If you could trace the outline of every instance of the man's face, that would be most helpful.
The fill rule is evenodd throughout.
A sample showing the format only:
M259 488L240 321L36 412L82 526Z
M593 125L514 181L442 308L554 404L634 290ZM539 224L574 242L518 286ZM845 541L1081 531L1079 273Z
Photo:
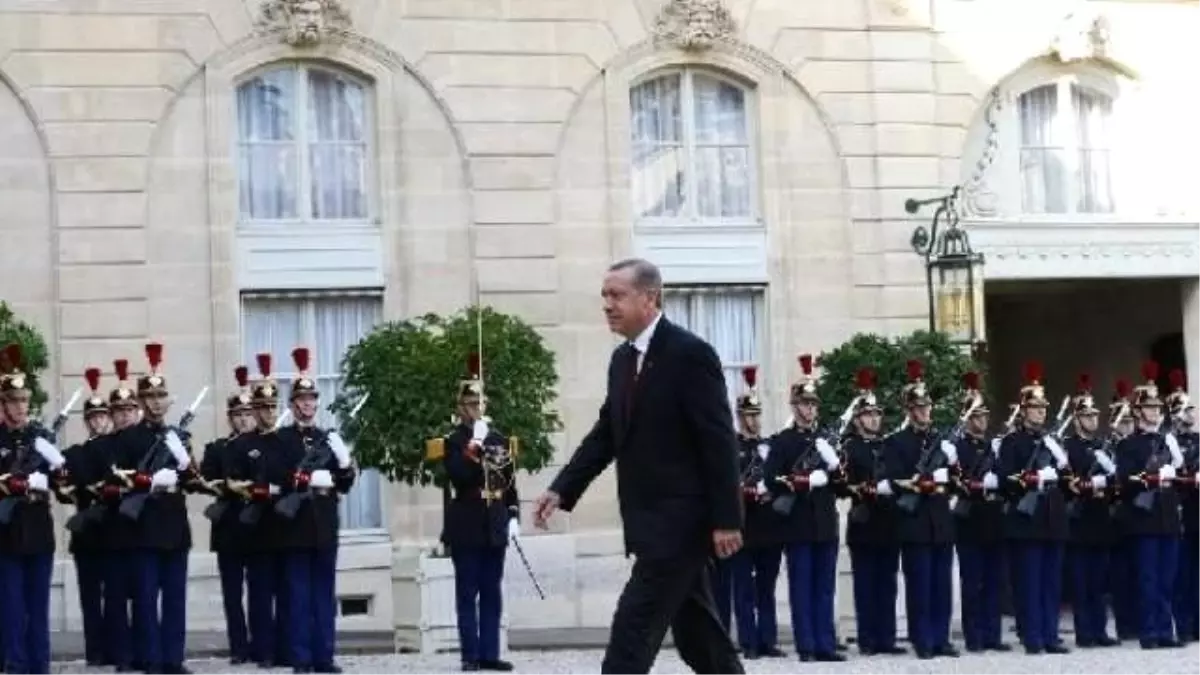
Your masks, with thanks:
M470 425L482 418L481 407L481 397L476 394L466 394L460 398L458 409L458 413L460 418L464 424Z
M304 38L310 40L319 38L323 25L321 10L322 6L320 0L300 0L293 3L293 15L296 28Z
M1084 413L1076 416L1076 422L1080 430L1084 433L1089 435L1095 433L1099 424L1098 414L1094 413Z
M928 404L910 406L909 411L911 420L911 424L919 428L923 428L930 425L931 421L932 406Z
M1180 424L1187 429L1193 428L1196 424L1196 410L1195 406L1190 405L1181 412L1179 418Z
M1157 406L1139 406L1137 414L1144 428L1156 427L1160 423L1162 415L1161 407Z
M795 421L802 426L810 426L815 422L818 412L818 404L810 400L801 399L792 401L792 408Z
M266 430L274 429L277 419L276 408L272 405L256 405L253 411L258 423L259 428Z
M131 406L116 407L112 411L112 419L115 429L120 430L130 427L137 423L138 413L138 408Z
M292 402L292 411L297 421L308 423L315 419L317 411L317 397L315 394L307 393L296 396Z
M757 412L742 412L739 416L740 426L744 435L751 437L758 437L761 433L761 413Z
M170 406L170 400L166 392L159 391L155 391L144 394L141 398L147 417L153 421L160 421L165 417Z
M628 339L634 339L648 326L657 311L658 291L639 290L634 283L634 271L631 267L607 273L604 279L601 292L604 313L610 330Z
M867 435L874 436L879 435L882 425L882 412L875 410L869 410L859 414L856 419L861 432Z
M229 414L231 425L236 432L240 434L248 433L254 430L257 426L257 420L253 411L249 410L237 410Z
M1118 436L1123 437L1130 435L1134 431L1135 422L1131 416L1126 415L1119 421L1115 429Z
M967 428L970 433L977 436L982 435L986 432L990 423L990 415L987 413L975 413L970 416L967 421Z
M113 427L113 420L109 413L101 411L89 413L85 419L85 423L90 435L95 436L109 433Z
M24 391L16 391L5 396L3 406L9 425L13 428L22 428L29 422L30 394Z
M1047 408L1043 405L1028 405L1024 407L1023 416L1026 426L1037 428L1041 427L1045 422L1047 414Z

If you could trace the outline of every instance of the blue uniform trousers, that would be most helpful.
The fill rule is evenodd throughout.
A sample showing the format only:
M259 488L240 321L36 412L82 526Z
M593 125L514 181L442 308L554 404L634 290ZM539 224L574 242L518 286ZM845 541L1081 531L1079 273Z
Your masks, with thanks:
M764 651L777 648L778 640L778 630L775 591L783 553L782 547L771 545L741 550L729 559L733 570L733 607L737 628L739 645L743 651Z
M977 651L998 646L1002 641L1000 600L1005 559L1005 549L1001 542L987 544L961 543L957 545L961 597L960 610L965 644L968 650Z
M455 571L455 583L457 620L462 662L494 661L500 658L499 632L502 610L502 590L501 585L505 561L506 547L489 547L463 548L452 548L452 560Z
M1181 640L1196 641L1200 638L1200 586L1200 539L1196 532L1186 532L1181 540L1179 550L1179 558L1174 596L1174 613L1176 629Z
M918 652L934 652L949 645L949 633L952 610L952 575L953 549L950 544L905 544L902 549L902 567L905 579L906 604L910 641Z
M188 550L168 550L142 549L134 552L134 563L137 569L133 597L134 628L137 634L138 656L147 669L181 666L185 659L188 558Z
M727 632L731 629L731 618L733 607L732 597L733 591L733 573L732 558L720 559L714 557L709 568L710 582L712 587L717 615Z
M290 663L295 668L320 668L333 665L335 651L336 597L335 582L338 551L336 545L322 548L293 550L285 552L287 587L288 628L290 644Z
M1133 542L1136 554L1136 573L1139 601L1139 640L1144 644L1176 639L1172 611L1173 591L1178 561L1180 539L1176 536L1137 536Z
M1077 645L1087 647L1107 638L1107 607L1105 601L1105 594L1108 586L1109 564L1109 548L1093 546L1072 546L1069 551L1070 574L1072 585L1072 596L1073 618Z
M1131 539L1124 539L1110 549L1110 571L1109 587L1117 637L1122 640L1135 639L1139 633L1138 606L1138 585L1131 582L1136 576L1135 548Z
M131 610L130 606L139 571L136 560L129 551L108 551L103 558L104 573L103 594L104 637L107 643L108 655L114 665L120 668L130 668L134 662L143 663L145 645L138 641L136 658L134 648Z
M114 662L106 640L103 608L104 580L107 563L104 552L92 551L81 551L73 555L77 581L80 608L82 616L86 662L90 665L106 665Z
M1016 604L1020 619L1020 634L1023 645L1029 650L1041 650L1060 643L1058 632L1060 607L1062 593L1063 545L1057 542L1035 541L1019 541L1014 547L1016 578Z
M221 588L229 649L232 659L249 660L250 656L247 621L244 600L248 562L247 556L242 551L218 551L216 555Z
M4 604L0 609L4 624L5 658L5 673L50 673L49 615L51 578L53 569L53 553L27 555L6 554L0 557L0 581L3 585Z
M817 543L802 542L789 544L787 548L787 570L789 586L789 601L791 613L794 639L798 652L803 653L827 655L836 653L836 640L834 620L834 601L836 582L837 541Z
M898 594L898 581L900 550L896 545L854 545L849 548L851 561L858 646L861 651L884 651L894 648L896 643L896 602Z
M261 551L248 554L247 561L248 620L250 633L250 650L252 659L262 665L285 665L291 662L286 653L290 648L287 630L288 615L286 599L287 579L284 556L279 552Z

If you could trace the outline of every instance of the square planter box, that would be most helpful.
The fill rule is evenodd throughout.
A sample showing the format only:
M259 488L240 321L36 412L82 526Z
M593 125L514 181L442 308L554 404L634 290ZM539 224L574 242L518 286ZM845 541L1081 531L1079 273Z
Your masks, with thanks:
M425 654L460 650L457 628L455 589L453 564L449 558L434 557L427 551L396 551L393 567L393 592L396 651L415 651ZM501 619L500 645L502 654L508 650L508 619L507 610Z

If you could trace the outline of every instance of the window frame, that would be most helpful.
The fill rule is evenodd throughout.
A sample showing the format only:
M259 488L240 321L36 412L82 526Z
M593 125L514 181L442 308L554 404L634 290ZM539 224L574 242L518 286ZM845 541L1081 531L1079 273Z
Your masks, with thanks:
M380 226L378 175L377 93L374 81L347 68L321 61L288 60L274 62L245 73L233 83L233 122L234 206L239 231L258 233L278 233L282 227L289 232L300 230L355 229L374 228ZM259 77L282 70L290 71L296 79L293 118L295 122L294 139L289 143L297 149L296 187L297 217L274 219L253 218L241 212L242 178L241 172L243 141L241 133L239 100L242 88ZM308 123L311 107L309 103L309 71L321 71L347 80L358 86L363 92L363 136L364 152L363 187L365 194L365 212L363 218L343 219L315 218L310 216L313 196L310 161L311 142Z
M630 212L634 229L651 229L714 228L731 229L759 228L763 226L761 200L759 195L760 177L758 168L759 148L756 120L758 107L758 88L752 83L709 66L677 65L655 70L631 81L625 99L628 111L630 153L628 167L629 172ZM745 127L749 208L747 215L731 217L704 217L697 215L698 191L697 171L695 161L697 144L696 136L694 80L696 76L707 77L739 89L743 95L743 123ZM634 111L631 99L633 91L645 84L674 75L680 77L681 135L684 167L692 179L685 182L684 213L677 217L640 216L633 201L636 170L633 161L636 143L633 137L633 123Z
M291 301L303 303L301 322L301 335L296 346L316 344L316 303L323 300L335 301L341 299L371 299L380 302L380 321L383 322L383 294L379 291L345 292L301 291L276 293L247 290L242 290L239 297L238 328L238 353L245 359L246 351L245 320L247 304L256 301ZM341 522L339 513L339 537L344 541L360 541L366 543L389 538L388 517L387 482L379 472L379 487L378 491L380 521L378 526L352 528ZM277 381L290 383L296 374L293 363L289 360L275 359L272 365L272 377ZM339 355L336 364L340 367L336 373L319 370L330 360L317 358L314 362L318 369L308 375L319 383L341 377ZM280 399L280 411L289 403L285 400ZM359 467L359 480L365 469ZM348 493L343 499L350 498Z

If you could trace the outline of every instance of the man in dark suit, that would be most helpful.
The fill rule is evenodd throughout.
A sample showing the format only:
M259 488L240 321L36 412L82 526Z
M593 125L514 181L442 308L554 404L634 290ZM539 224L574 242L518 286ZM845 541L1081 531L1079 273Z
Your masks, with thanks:
M713 554L726 559L741 547L742 508L737 463L737 443L720 362L710 344L661 317L662 279L657 267L645 260L621 260L609 268L601 290L609 329L627 339L614 353L609 366L607 394L597 421L535 508L535 523L543 529L555 509L571 511L592 481L613 461L617 460L618 499L625 528L626 550L637 558L614 615L610 639L601 668L604 673L649 673L669 626L683 660L697 673L743 673L743 668L725 628L716 613L707 569Z

